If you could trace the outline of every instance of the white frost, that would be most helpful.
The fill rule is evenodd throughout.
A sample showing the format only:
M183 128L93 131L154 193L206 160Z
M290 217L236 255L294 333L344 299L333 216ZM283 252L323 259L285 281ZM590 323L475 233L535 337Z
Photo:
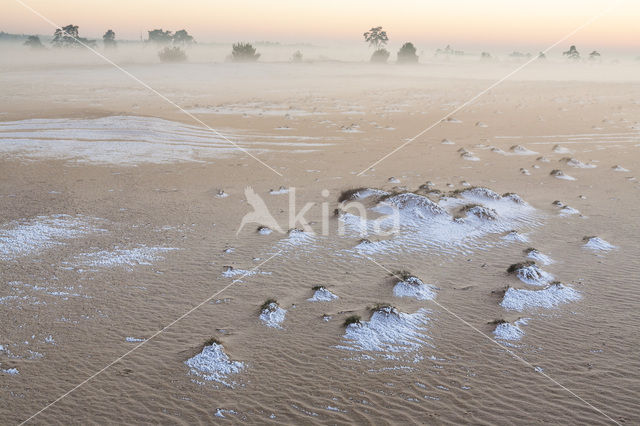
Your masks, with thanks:
M313 302L330 301L338 299L338 296L334 294L330 291L324 287L320 287L319 289L315 290L313 297L312 297L306 300Z
M400 281L394 286L393 291L395 297L411 297L420 300L433 300L436 296L435 289L433 286L426 284L416 277L410 277L404 281Z
M227 376L238 373L244 369L244 363L237 361L231 361L227 354L225 353L222 345L214 343L212 345L204 347L201 353L198 354L186 361L185 364L190 367L191 374L197 375L205 380L218 382L226 386L232 386L233 382L227 383Z
M528 308L553 308L557 305L580 299L580 294L575 290L562 284L553 284L541 290L531 290L508 288L500 305L506 309L511 310L523 311Z

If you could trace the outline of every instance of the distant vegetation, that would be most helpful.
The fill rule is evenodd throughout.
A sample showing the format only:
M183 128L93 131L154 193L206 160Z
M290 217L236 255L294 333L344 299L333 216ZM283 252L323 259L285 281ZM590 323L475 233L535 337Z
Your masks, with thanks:
M158 53L159 59L160 57L161 62L169 63L173 63L184 62L187 60L187 56L184 50L177 46L169 47L171 46L166 46Z
M256 53L256 49L249 43L244 43L240 42L233 44L232 49L231 60L234 62L253 62L257 61L261 54Z
M54 36L51 42L53 47L60 48L76 48L86 46L95 47L96 42L79 36L79 27L74 25L68 25L64 27L56 29L54 33Z
M465 54L464 51L459 51L455 50L449 45L448 45L443 49L437 49L435 55L436 56L462 56Z
M567 57L572 60L579 60L580 58L580 54L575 45L572 45L568 51L563 52L563 55Z
M30 35L24 43L24 45L29 47L33 49L44 49L45 47L40 40L39 36L34 35Z
M369 45L375 49L371 57L371 62L380 63L386 63L390 54L385 48L385 47L389 40L386 31L383 30L381 26L371 28L369 31L368 31L363 34L365 40Z
M299 50L297 50L292 56L291 61L295 63L301 63L303 60L303 55L301 51Z
M401 47L397 55L397 59L398 63L417 63L419 59L416 53L416 49L411 42L407 42Z
M165 45L165 46L170 44L182 46L186 46L195 43L195 39L190 35L189 35L187 31L183 29L175 32L175 34L170 31L169 30L165 31L161 29L155 29L148 32L148 37L147 42L152 43L158 45Z
M103 44L105 48L115 48L117 44L116 40L115 39L116 35L114 31L110 29L103 35Z

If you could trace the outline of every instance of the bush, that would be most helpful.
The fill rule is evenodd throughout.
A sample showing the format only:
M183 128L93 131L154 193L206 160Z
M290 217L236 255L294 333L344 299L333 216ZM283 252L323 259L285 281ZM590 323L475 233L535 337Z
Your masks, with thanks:
M256 49L249 43L234 43L232 50L231 58L233 62L253 62L257 61L261 54L256 53Z
M408 42L402 46L397 55L398 59L397 60L398 63L417 63L419 58L416 54L416 49L412 43Z
M30 37L29 35L27 39L24 43L24 45L33 49L43 49L45 48L38 36L32 35Z
M166 47L158 53L159 59L160 57L161 62L175 63L179 62L183 62L187 60L186 52L179 47Z
M371 62L376 63L386 63L390 55L390 54L386 49L382 48L381 48L373 52L371 58Z

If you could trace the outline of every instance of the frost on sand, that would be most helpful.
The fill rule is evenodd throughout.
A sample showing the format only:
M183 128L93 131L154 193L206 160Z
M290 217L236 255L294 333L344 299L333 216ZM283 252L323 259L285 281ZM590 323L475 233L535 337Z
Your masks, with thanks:
M227 381L229 375L241 372L244 368L244 363L237 361L232 361L224 351L224 347L216 342L203 348L202 352L184 362L190 369L190 373L208 381L214 381L230 387L236 383Z
M394 296L399 297L410 297L419 300L431 300L435 298L436 294L433 286L426 284L416 277L413 276L396 283L393 289Z
M580 299L580 293L575 290L560 283L554 283L540 290L532 290L509 288L506 292L500 305L508 310L522 311L531 308L553 308L561 304Z
M421 347L428 344L429 337L424 334L429 320L427 310L421 309L412 314L403 313L390 306L386 306L375 309L369 320L348 325L343 338L344 344L336 347L352 351L366 351L398 353L415 351Z

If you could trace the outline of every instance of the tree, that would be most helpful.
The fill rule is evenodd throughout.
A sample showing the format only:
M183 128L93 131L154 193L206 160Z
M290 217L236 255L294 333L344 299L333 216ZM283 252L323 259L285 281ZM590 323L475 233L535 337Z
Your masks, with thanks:
M373 27L368 31L363 34L365 40L369 45L375 49L371 57L371 62L381 63L385 63L390 55L390 54L384 47L389 40L386 31L383 30L381 26L377 27Z
M253 62L257 61L261 54L256 53L256 49L249 43L244 43L240 42L233 44L232 50L231 59L234 62Z
M103 35L103 43L105 48L115 48L117 44L116 40L115 39L116 35L114 31L110 29Z
M179 45L189 45L194 43L195 42L194 38L190 35L189 35L187 31L183 29L176 32L173 36L173 43Z
M38 36L34 35L30 35L32 36L28 36L27 40L24 43L24 45L33 49L44 49L45 47L40 40Z
M51 42L54 47L62 47L66 48L71 47L82 47L83 45L92 47L95 46L95 41L89 40L85 38L79 36L78 26L70 25L61 28L55 29L54 36Z
M187 60L187 56L184 50L177 46L171 47L167 46L158 53L159 59L160 57L161 62L168 62L170 63L183 62Z
M545 53L543 52L539 52L538 57L539 60L545 60L547 57Z
M594 50L594 51L590 53L589 58L591 60L595 60L600 59L601 55L600 53Z
M152 42L159 45L166 45L170 44L173 40L173 36L171 31L164 31L161 29L155 29L148 32L148 38L147 42Z
M416 54L416 49L411 42L406 42L399 50L397 55L398 59L398 63L417 63L419 58Z
M577 50L575 45L572 45L568 51L563 52L563 55L568 57L570 59L574 60L578 60L580 59L580 55L578 51Z
M382 26L377 27L373 27L368 31L363 34L365 41L369 43L369 45L377 50L381 49L386 45L389 40L386 31L382 31Z

